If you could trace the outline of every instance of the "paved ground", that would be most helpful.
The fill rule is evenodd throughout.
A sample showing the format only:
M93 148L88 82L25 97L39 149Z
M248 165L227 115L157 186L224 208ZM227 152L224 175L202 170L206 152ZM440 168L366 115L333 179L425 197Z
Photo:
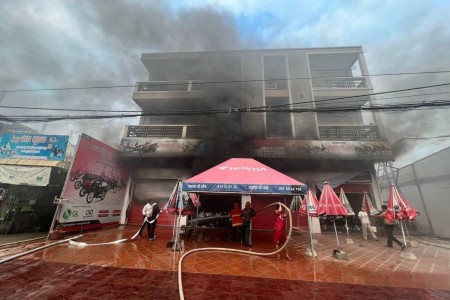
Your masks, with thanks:
M441 246L423 242L420 238L416 247L406 249L418 259L413 260L400 256L405 254L395 244L394 249L385 247L385 238L381 237L381 241L363 241L359 235L352 236L353 244L346 244L346 235L340 235L341 249L348 255L348 260L337 260L330 255L336 247L335 234L324 234L315 236L319 243L315 247L319 258L308 258L305 254L305 249L308 245L309 237L305 232L293 237L288 247L293 261L278 260L274 257L262 257L220 252L198 252L187 257L183 264L183 283L186 299L378 299L388 297L392 299L450 299L450 250ZM143 239L116 244L80 247L65 243L4 263L0 265L0 293L3 299L169 299L178 299L177 267L180 256L187 250L204 247L228 247L247 250L238 243L229 242L220 231L206 230L202 239L191 237L184 239L184 252L174 252L165 246L172 236L172 229L158 226L156 241ZM78 240L88 243L110 242L118 239L131 237L137 231L137 226L126 226L88 232ZM273 252L272 232L253 232L253 252ZM0 249L0 258L31 248L31 246ZM33 246L45 245L42 241Z

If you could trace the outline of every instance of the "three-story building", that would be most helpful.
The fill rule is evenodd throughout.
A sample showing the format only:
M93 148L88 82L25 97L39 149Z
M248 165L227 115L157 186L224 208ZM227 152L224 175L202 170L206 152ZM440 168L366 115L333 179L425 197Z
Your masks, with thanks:
M142 108L143 115L138 126L126 126L122 142L123 157L133 166L133 197L129 222L141 222L139 209L148 199L165 202L178 178L187 179L231 157L251 157L306 184L314 191L319 193L324 181L330 181L337 191L343 188L354 210L358 212L364 191L368 192L377 207L381 202L374 166L376 162L393 159L391 148L384 136L375 112L363 112L362 107L369 107L374 100L371 96L373 90L361 46L327 48L162 53L146 53L142 55L142 61L149 73L148 81L137 83L132 99ZM205 210L219 211L230 210L237 196L228 195L206 206ZM252 201L257 206L258 198L252 196Z

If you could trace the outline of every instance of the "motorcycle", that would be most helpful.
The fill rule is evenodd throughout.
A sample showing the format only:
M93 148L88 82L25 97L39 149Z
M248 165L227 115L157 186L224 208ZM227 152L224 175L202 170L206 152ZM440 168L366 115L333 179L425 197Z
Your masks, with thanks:
M75 189L81 188L81 190L79 192L79 196L82 197L83 197L90 192L89 191L93 188L92 187L95 181L98 181L98 178L95 176L89 174L85 174L82 178L82 180L77 180L74 184Z
M71 173L70 177L70 181L74 181L79 179L83 176L85 172L80 169L75 170L77 171Z
M320 147L316 146L311 147L312 150L315 154L320 153L329 153L329 149L327 148L326 148L322 143Z
M107 182L102 181L98 180L95 180L92 184L90 189L87 194L86 199L87 203L91 203L94 199L94 198L98 198L102 201L104 199L108 190L108 186Z
M147 142L141 146L139 150L139 154L142 154L148 152L156 152L157 148L158 148L158 144L156 143L151 144Z
M61 158L63 157L65 152L61 149L57 147L53 147L53 150L52 148L51 152L48 157L51 159L51 158L56 157Z

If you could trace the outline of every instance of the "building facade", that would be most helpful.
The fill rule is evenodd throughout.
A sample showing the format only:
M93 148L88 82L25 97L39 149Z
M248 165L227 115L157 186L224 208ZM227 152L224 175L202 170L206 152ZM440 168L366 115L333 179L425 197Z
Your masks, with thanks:
M447 239L450 238L450 233L448 229L448 216L450 211L448 207L448 198L450 174L450 164L448 160L450 153L450 148L446 148L431 155L416 161L399 169L398 176L392 176L392 180L384 180L381 191L383 200L386 200L389 194L389 184L395 182L398 189L409 203L420 212L415 222L407 223L410 232L434 236Z
M147 53L142 55L142 61L149 73L148 81L136 83L133 99L141 108L143 112L139 125L125 127L122 143L122 157L134 168L131 210L129 216L129 222L140 221L139 209L147 200L166 201L178 178L187 179L232 157L251 157L287 175L307 184L318 195L324 181L332 181L337 192L343 188L354 210L358 212L364 191L368 192L377 208L382 205L373 163L393 160L392 151L374 112L363 113L361 109L373 103L371 82L361 47L340 47L335 48L285 49L164 53ZM230 201L236 201L231 194L228 201L213 201L227 204L215 204L209 209L219 211L231 209ZM251 196L251 201L258 207L258 199Z

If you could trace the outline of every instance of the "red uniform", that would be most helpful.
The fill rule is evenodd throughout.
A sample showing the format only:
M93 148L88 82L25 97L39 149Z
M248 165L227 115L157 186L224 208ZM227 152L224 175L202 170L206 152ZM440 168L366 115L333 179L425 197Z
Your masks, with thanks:
M242 226L243 222L243 220L241 216L242 212L242 209L238 208L234 208L230 213L230 215L232 223L232 227L241 226Z
M277 245L282 244L286 242L286 214L277 210L275 210L274 213L274 243Z

